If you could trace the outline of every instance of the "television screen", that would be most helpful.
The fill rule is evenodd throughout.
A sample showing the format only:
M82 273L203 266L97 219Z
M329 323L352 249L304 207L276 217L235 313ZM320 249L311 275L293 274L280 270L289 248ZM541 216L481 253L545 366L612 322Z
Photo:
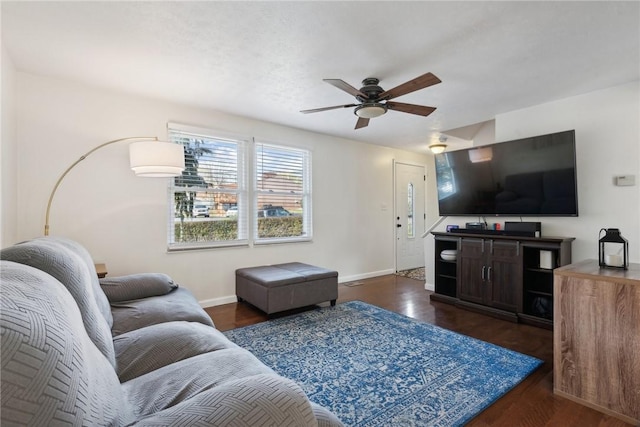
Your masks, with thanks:
M567 131L439 154L435 155L436 175L440 215L491 216L578 216L575 144L575 130Z

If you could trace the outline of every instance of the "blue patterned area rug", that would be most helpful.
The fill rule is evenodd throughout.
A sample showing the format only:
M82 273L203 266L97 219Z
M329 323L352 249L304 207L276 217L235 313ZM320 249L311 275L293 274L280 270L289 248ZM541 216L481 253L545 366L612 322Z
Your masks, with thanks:
M348 426L456 426L464 424L524 379L541 364L541 360L465 336L358 301L352 301L225 332L232 341L249 350L278 373L299 382L311 400L330 409Z

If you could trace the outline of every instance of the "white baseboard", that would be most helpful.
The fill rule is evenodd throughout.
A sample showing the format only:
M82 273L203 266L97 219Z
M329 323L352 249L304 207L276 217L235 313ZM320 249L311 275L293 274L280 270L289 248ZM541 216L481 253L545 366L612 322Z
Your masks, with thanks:
M435 291L435 285L430 283L425 282L425 290L430 291Z
M384 270L348 276L338 276L338 283L342 283L349 282L371 278L391 274L395 274L395 272L392 268L387 270ZM234 295L228 296L199 301L200 306L203 308L216 306L231 303L237 302L237 297Z
M387 269L389 270L384 270L366 273L348 276L338 276L338 283L342 283L349 282L366 279L391 274L395 274L395 270L391 269Z
M199 301L200 307L204 308L232 303L237 302L237 297L234 295L230 296L222 297Z

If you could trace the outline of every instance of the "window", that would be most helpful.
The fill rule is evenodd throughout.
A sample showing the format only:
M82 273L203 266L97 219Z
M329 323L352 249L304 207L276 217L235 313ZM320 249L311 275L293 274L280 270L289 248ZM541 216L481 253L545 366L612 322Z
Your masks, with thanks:
M169 123L168 130L170 140L183 146L185 157L185 168L182 175L171 180L169 195L170 211L168 233L168 250L178 250L208 247L242 245L307 240L311 239L310 151L254 142L249 138L230 137L214 131ZM255 159L253 163L247 162L249 158Z
M411 183L408 184L407 192L408 198L407 203L407 238L415 238L414 216L415 217L414 189L414 185Z
M453 195L458 191L453 166L450 162L449 153L444 153L444 155L435 155L437 182L439 183L438 190L438 195L440 200L445 199Z
M309 151L261 143L256 143L255 148L254 201L254 238L257 243L297 240L309 240L311 236L310 159Z
M180 249L207 246L246 244L248 240L248 230L246 216L239 215L247 204L245 157L247 141L240 139L216 137L206 134L206 132L177 125L169 125L169 139L173 142L183 145L185 156L185 169L181 176L173 178L170 190L170 220L168 238L170 249Z

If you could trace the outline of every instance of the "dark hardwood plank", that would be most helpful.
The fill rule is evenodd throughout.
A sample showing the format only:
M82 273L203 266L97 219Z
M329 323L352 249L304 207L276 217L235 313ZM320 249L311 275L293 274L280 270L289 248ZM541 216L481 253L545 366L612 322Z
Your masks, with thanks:
M339 285L339 303L352 300L359 300L475 338L542 359L544 363L539 369L471 421L468 426L515 426L536 427L543 426L584 427L588 426L611 427L630 426L622 421L553 394L553 331L522 324L513 323L465 310L443 303L429 300L430 292L424 290L424 282L400 276L390 275ZM246 303L233 303L205 309L218 327L222 331L266 321L268 317L262 312ZM288 312L281 315L288 315L293 312Z

